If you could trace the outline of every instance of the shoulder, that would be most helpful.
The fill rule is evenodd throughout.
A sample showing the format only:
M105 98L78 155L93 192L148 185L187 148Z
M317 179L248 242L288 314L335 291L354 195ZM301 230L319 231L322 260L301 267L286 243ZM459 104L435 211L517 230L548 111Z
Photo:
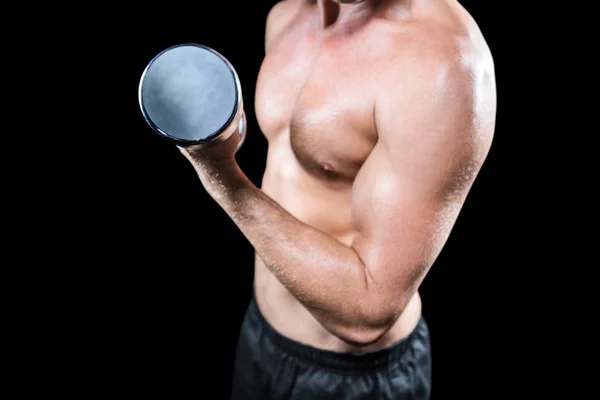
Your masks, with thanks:
M493 118L496 104L496 87L494 62L490 51L479 31L473 31L473 27L440 25L431 23L420 23L410 28L411 33L396 34L395 45L388 58L381 88L385 91L385 97L397 100L401 98L423 99L430 102L430 106L449 108L448 112L453 110L468 113L481 113L473 117Z
M478 29L463 24L444 24L428 21L417 21L400 30L394 31L390 29L387 33L388 39L391 45L388 59L390 70L404 70L408 68L416 69L423 78L429 79L443 72L454 72L445 76L450 79L465 79L476 74L494 74L494 63L490 50Z
M385 21L378 31L380 42L386 43L387 61L387 68L391 73L388 78L395 79L393 72L403 73L411 76L411 79L420 78L433 83L432 78L443 76L447 79L434 80L441 83L463 82L476 76L487 75L494 75L494 64L491 52L483 35L475 21L462 7L448 9L444 8L423 16L416 17L408 21Z
M283 0L278 2L272 7L267 16L265 32L265 50L268 51L268 49L272 43L290 24L305 4L307 0Z
M388 64L385 69L376 103L376 124L382 128L379 133L387 141L393 142L402 141L409 137L429 144L433 147L433 143L446 143L443 147L449 150L462 143L456 152L473 152L472 156L479 158L489 150L494 135L496 112L496 87L494 65L489 49L481 39L467 31L450 27L424 24L412 27L410 35L395 39L397 43L387 60ZM408 129L395 129L400 124Z

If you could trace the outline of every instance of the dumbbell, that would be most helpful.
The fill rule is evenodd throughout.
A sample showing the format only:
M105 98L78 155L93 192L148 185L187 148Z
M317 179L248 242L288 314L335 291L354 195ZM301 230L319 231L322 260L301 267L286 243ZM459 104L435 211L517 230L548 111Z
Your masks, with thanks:
M226 140L234 134L240 135L240 141L236 151L242 146L246 135L246 122L241 87L238 75L229 61L216 51L208 47L196 44L182 44L165 49L153 58L144 69L140 80L138 94L140 108L145 120L154 131L167 140L181 147L198 146L207 146Z

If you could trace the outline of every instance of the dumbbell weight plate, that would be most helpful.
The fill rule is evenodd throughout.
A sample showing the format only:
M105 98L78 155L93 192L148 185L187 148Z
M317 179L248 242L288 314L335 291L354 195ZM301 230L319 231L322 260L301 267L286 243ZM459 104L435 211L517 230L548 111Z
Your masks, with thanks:
M184 44L171 47L161 52L151 60L145 69L140 80L138 97L141 110L146 122L161 136L182 147L205 144L218 140L226 140L234 131L243 136L240 145L244 138L246 125L241 88L238 76L232 65L220 54L214 50L205 46L194 44Z

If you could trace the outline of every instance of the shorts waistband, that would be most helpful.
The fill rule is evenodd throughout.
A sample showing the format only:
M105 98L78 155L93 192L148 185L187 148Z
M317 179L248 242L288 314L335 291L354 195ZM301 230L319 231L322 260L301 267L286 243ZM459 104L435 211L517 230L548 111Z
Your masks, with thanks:
M253 294L248 310L250 315L260 326L266 338L282 351L295 358L320 367L342 371L346 373L354 371L365 371L383 369L402 358L413 341L418 340L423 330L428 328L422 316L416 328L406 337L388 347L370 352L358 354L354 353L344 353L319 349L298 342L283 335L274 329L265 318L259 308L254 295Z

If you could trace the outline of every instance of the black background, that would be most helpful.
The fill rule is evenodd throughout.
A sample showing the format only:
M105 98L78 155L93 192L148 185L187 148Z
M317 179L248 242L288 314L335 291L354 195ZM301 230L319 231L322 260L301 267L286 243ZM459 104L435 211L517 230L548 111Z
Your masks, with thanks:
M112 72L113 103L98 111L113 116L103 123L103 133L95 137L93 160L80 148L96 178L91 190L95 203L83 212L93 215L94 249L86 253L89 264L82 279L90 283L80 291L93 290L96 299L86 312L93 334L98 363L105 365L99 384L104 390L120 385L125 395L145 396L156 395L165 398L227 398L237 335L250 296L253 273L253 249L223 211L204 191L192 168L175 147L156 135L143 120L137 101L138 80L147 63L162 50L175 44L196 42L216 49L235 66L241 81L248 121L248 137L237 157L240 166L257 186L264 170L267 144L257 125L253 105L254 87L264 53L264 31L266 16L274 1L256 2L206 2L191 10L161 4L161 9L147 9L135 19L115 15L117 30L112 31L108 22L102 35L116 45L105 67ZM518 96L510 79L508 33L499 31L500 3L474 0L461 2L480 25L495 58L498 89L498 116L495 137L490 154L464 206L450 239L421 287L424 315L430 325L434 365L432 398L443 399L450 395L478 399L511 391L505 383L506 367L515 376L513 341L516 318L506 298L514 275L506 272L516 261L508 253L517 249L513 212L517 201L507 188L516 167L515 134L510 108Z

